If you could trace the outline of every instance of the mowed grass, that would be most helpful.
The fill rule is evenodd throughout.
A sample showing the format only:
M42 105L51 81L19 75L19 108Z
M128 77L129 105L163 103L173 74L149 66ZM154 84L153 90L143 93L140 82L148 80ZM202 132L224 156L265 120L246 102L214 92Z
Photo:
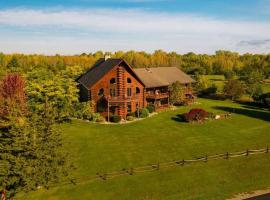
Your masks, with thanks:
M187 159L219 153L241 151L247 149L263 148L270 144L270 112L246 107L226 101L219 101L199 99L199 104L192 106L202 108L215 113L234 112L230 119L206 122L205 124L189 124L178 121L177 115L186 112L191 107L181 107L174 111L168 111L144 120L124 125L107 125L95 124L76 120L61 126L67 149L70 153L77 168L73 175L78 178L95 175L97 172L104 173L131 167L137 167L160 162L182 159ZM253 190L270 186L270 154L265 154L241 158L236 158L228 160L211 161L207 163L201 163L141 174L119 177L111 180L89 183L85 182L75 186L71 185L53 188L49 190L40 190L26 195L20 194L17 199L71 200L88 199L185 199L225 199L236 193Z

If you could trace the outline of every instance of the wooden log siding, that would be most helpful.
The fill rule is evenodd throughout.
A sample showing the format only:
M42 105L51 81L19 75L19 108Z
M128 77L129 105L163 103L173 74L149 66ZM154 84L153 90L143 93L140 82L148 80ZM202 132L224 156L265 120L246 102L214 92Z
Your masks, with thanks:
M102 97L97 94L102 87L104 90L104 97L108 100L113 98L112 104L109 103L110 106L116 106L117 108L116 114L120 115L123 118L125 118L127 114L127 107L128 103L131 104L131 112L136 112L136 105L138 104L139 108L143 108L145 106L144 91L144 87L133 75L124 64L119 66L116 66L106 74L103 78L98 81L89 89L91 94L91 99L97 103ZM115 97L110 97L110 89L116 89L117 91ZM108 114L108 106L107 105L105 109L101 114L106 118ZM132 94L129 98L127 95L127 88L131 88ZM109 84L112 78L116 78L116 85ZM139 88L140 92L139 94L136 94L136 87ZM131 83L127 83L127 78L131 78ZM95 109L97 112L97 105Z

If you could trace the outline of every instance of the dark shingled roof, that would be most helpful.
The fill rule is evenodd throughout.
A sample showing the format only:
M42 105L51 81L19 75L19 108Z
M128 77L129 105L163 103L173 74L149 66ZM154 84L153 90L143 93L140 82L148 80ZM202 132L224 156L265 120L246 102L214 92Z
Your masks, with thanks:
M116 66L121 64L123 62L128 66L136 78L143 84L142 80L140 79L134 71L128 64L124 59L120 59L110 58L106 60L104 58L97 61L96 64L80 77L76 80L80 83L84 86L84 87L89 88L92 86L106 74L112 69Z
M186 84L195 82L191 77L186 74L176 67L157 67L155 68L142 68L134 69L135 72L138 76L143 82L145 84L146 88L156 87L167 86L177 81L183 84Z
M124 60L122 59L110 59L112 58L105 60L106 59L101 59L89 70L78 79L78 82L82 84L84 87L89 88L99 80L114 67L119 64Z

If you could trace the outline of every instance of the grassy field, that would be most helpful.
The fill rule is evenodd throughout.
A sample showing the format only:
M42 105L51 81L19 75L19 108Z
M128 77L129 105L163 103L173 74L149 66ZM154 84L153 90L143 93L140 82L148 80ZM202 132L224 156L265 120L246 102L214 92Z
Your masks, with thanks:
M208 80L216 85L218 89L217 93L222 93L225 82L225 77L222 75L204 75ZM264 84L262 84L263 91L264 93L269 92L270 92L270 81L268 80L266 80Z
M73 157L76 166L75 177L93 176L98 172L108 172L124 168L142 166L159 162L185 158L186 159L207 155L244 150L248 148L252 149L263 148L270 144L270 137L269 133L270 125L270 112L232 103L227 101L219 101L199 99L199 104L192 106L203 108L214 113L235 112L230 119L208 122L204 124L189 124L178 121L177 115L186 112L191 107L181 107L176 110L164 112L145 120L123 125L108 125L94 124L76 120L72 122L61 126L67 149ZM114 199L145 200L152 199L157 200L162 199L194 199L198 200L219 199L225 199L239 192L249 191L270 186L270 154L266 154L240 158L236 158L228 160L211 161L207 163L202 163L142 174L136 174L132 176L125 176L105 181L99 181L91 183L84 183L74 186L55 187L48 190L41 190L28 194L20 194L16 199L43 200L49 200Z

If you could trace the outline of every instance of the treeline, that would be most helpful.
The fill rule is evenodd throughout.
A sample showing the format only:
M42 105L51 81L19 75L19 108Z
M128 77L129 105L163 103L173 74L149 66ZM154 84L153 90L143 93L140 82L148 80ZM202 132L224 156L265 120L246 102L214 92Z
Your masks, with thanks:
M82 72L84 71L94 64L99 59L106 55L110 55L114 58L124 58L131 66L136 68L153 67L164 67L175 66L190 74L224 74L231 71L238 75L241 75L251 71L257 70L263 73L265 77L269 77L270 73L270 54L265 55L259 54L247 54L241 55L237 53L228 51L218 51L213 55L188 53L183 55L178 54L174 52L170 52L168 53L161 50L158 50L153 53L131 51L125 52L119 51L114 53L97 51L97 52L88 54L84 53L80 55L67 56L53 55L55 56L35 55L11 54L7 55L0 52L0 72L2 75L8 72L15 72L26 73L34 70L38 68L46 69L55 72L66 69L69 66L80 66Z

